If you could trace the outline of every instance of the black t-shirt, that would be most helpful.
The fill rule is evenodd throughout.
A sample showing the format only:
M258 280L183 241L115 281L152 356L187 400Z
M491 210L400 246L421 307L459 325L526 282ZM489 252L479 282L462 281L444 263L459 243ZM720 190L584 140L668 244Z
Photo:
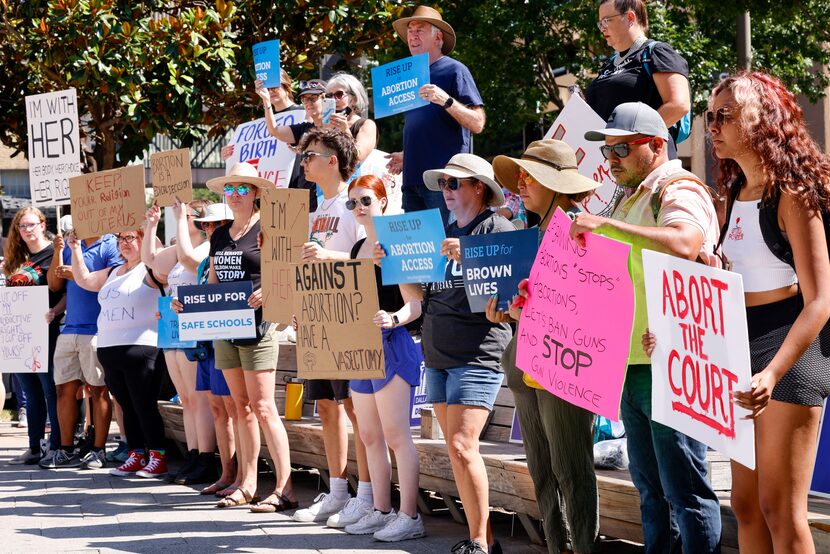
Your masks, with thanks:
M314 183L308 182L305 178L304 171L298 159L293 166L288 186L289 189L310 189L310 201L311 205L310 210L313 211L316 207L317 197ZM275 110L272 106L272 111L276 114L299 109L299 105L293 104L288 107L281 110Z
M425 285L423 336L425 363L427 367L438 369L467 366L477 366L502 372L500 361L503 351L511 339L512 331L507 323L495 324L488 321L484 313L471 313L464 286L461 265L451 260L447 263L444 281ZM464 228L459 228L456 221L446 228L446 238L451 238L488 233L514 231L515 227L507 219L487 209Z
M390 313L398 311L404 304L403 298L398 285L383 285L382 280L382 275L380 267L376 265L374 267L378 293L379 305L380 309ZM354 245L350 253L350 258L355 259L366 239L361 237Z
M317 207L317 184L307 180L305 176L303 164L298 159L294 166L288 188L308 189L310 196L310 212L313 213ZM296 146L306 132L314 127L313 122L304 121L299 123L289 125L294 137L294 141L290 146Z
M678 73L688 78L689 69L686 60L665 43L657 41L648 41L632 53L617 67L612 59L607 62L596 78L585 90L585 98L590 107L604 120L608 119L618 105L629 102L643 102L656 110L664 103L654 82L653 78L643 66L643 51L653 42L649 67L652 73ZM623 57L627 52L620 53Z
M233 241L229 233L231 224L227 224L215 230L211 238L209 252L212 259L215 273L219 282L234 282L250 280L254 291L261 287L261 261L260 248L257 244L257 236L260 231L260 221L256 221L238 241ZM262 311L260 307L256 312L256 320L258 324L262 319Z
M28 260L18 269L13 273L6 277L6 286L42 286L47 285L47 273L52 261L54 249L52 244L50 244L38 252L30 255ZM54 292L50 290L48 295L50 308L55 306L60 300L65 293L62 291ZM54 332L59 331L61 318L55 318L50 325L50 332Z

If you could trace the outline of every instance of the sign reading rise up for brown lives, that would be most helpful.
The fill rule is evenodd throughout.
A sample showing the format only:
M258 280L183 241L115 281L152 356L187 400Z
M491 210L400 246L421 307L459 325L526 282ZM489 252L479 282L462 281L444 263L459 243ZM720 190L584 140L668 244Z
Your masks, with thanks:
M310 379L384 379L385 369L381 329L371 322L379 307L374 267L371 260L357 260L312 262L295 265L294 312L298 320L297 345L298 377Z
M78 238L83 239L100 236L107 233L114 233L140 229L146 209L144 187L144 168L141 164L121 168L80 175L69 179L70 195L74 229Z
M265 320L283 324L291 324L293 309L292 296L294 273L291 265L301 262L302 246L309 238L309 195L306 189L279 189L270 186L261 196L261 229L263 236L261 251L261 272L263 299L263 316Z
M193 200L192 181L192 174L189 149L184 148L151 154L150 159L151 175L155 204L159 206L172 206L178 200L187 203Z

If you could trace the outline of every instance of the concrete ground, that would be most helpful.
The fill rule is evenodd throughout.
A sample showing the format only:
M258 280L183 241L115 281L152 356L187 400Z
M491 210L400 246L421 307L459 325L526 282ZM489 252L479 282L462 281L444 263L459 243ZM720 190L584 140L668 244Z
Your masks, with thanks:
M89 471L70 469L45 471L35 466L9 466L8 461L22 451L27 441L24 429L17 429L8 422L0 422L0 552L199 552L258 552L270 550L288 553L448 553L453 545L466 537L466 527L455 523L444 508L425 518L428 536L422 539L391 544L374 541L370 536L354 536L316 524L300 524L281 514L253 514L245 507L218 509L214 507L215 498L197 495L198 489L137 478L122 478L111 476L108 469ZM548 550L531 544L518 521L508 514L493 513L493 525L506 553L543 553ZM308 506L318 492L319 477L309 472L295 472L295 490L302 506ZM605 544L604 552L639 552L630 545L612 541ZM272 491L273 481L266 472L260 478L260 492Z

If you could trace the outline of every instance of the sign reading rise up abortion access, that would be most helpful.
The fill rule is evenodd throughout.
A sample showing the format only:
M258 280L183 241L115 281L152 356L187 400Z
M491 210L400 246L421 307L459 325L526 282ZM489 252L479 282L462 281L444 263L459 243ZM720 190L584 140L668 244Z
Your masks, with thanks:
M422 98L417 94L420 87L430 82L428 54L424 53L392 62L378 67L372 68L371 73L374 103L374 114L376 119L401 113L428 105L430 102Z
M634 291L628 268L629 245L594 234L587 235L584 248L569 237L571 219L558 208L545 234L529 277L529 297L522 311L517 337L517 366L553 394L577 406L616 421L619 417L619 407L626 371L634 311Z

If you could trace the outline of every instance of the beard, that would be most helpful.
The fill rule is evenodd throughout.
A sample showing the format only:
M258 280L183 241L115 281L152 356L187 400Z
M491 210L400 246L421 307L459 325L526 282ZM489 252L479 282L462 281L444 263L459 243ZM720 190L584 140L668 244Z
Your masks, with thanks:
M650 173L652 160L644 158L631 159L631 167L626 168L621 164L613 164L611 167L612 171L616 169L622 170L615 174L618 185L626 188L633 189L637 188Z

